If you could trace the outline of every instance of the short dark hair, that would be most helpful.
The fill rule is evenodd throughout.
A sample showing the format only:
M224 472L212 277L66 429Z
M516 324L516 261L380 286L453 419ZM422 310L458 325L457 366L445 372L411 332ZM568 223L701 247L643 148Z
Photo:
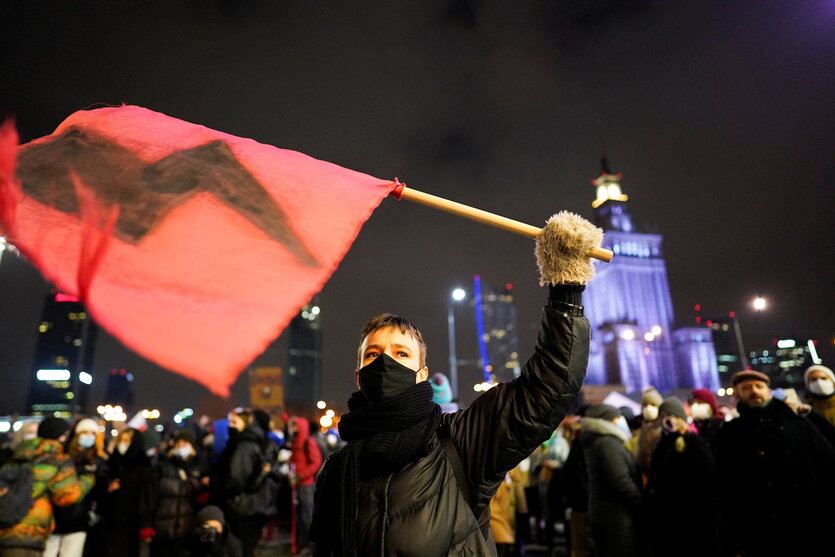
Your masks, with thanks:
M357 369L361 368L363 359L362 350L362 345L367 336L376 331L384 328L393 327L399 329L402 334L411 336L418 342L420 354L419 355L419 362L422 369L426 364L426 358L427 348L421 333L419 329L406 319L400 316L389 313L385 313L375 317L370 320L363 326L357 352L358 352Z

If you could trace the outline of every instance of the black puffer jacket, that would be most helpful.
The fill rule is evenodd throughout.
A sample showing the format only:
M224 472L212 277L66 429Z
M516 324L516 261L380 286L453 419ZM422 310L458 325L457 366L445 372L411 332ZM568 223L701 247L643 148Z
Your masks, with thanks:
M140 508L140 528L153 527L155 531L155 536L164 540L179 540L187 536L194 526L194 517L198 506L197 497L201 491L200 478L204 475L197 457L193 456L185 461L172 455L166 455L157 462L151 479L144 493Z
M489 502L508 470L513 468L539 445L548 439L561 421L578 393L586 370L588 355L589 326L579 306L569 306L553 301L543 310L541 331L534 354L525 365L519 378L509 383L499 385L483 394L467 409L444 415L443 422L462 462L473 499L472 510L463 497L451 465L436 437L432 439L428 454L393 474L359 483L357 526L357 554L364 556L443 556L496 555L492 540L483 538L478 522L489 518ZM320 474L317 485L324 486L327 468ZM575 287L571 301L579 303L579 287ZM329 555L329 549L317 547L317 555Z
M226 448L219 461L222 475L222 498L221 506L231 518L240 518L261 515L265 516L274 513L275 505L275 496L277 489L275 482L269 475L265 476L263 466L274 464L278 451L256 422L252 423L238 435Z

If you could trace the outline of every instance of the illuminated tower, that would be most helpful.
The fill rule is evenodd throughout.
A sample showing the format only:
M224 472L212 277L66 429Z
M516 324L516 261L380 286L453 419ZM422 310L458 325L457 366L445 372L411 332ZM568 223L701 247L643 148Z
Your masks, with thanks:
M666 391L679 387L700 387L713 388L717 385L715 356L709 334L673 334L673 309L662 246L662 235L636 231L628 207L628 196L621 191L622 174L612 174L604 157L600 175L592 181L597 195L592 205L595 211L595 221L605 232L603 246L616 254L610 263L597 265L597 275L587 288L584 298L587 316L592 327L592 341L587 379L589 384L623 384L628 392L637 392L649 385Z

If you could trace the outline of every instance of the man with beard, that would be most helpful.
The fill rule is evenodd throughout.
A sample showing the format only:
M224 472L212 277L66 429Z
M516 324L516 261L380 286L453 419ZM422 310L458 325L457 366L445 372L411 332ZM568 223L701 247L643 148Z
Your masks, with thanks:
M725 538L727 552L733 555L760 556L814 555L831 554L831 542L825 534L835 527L835 509L831 504L835 491L833 472L835 468L835 451L808 420L796 415L785 403L772 397L768 376L752 369L735 373L732 383L740 417L727 423L720 431L716 446L719 493L734 495L723 497L723 523L726 527ZM808 532L810 525L814 525L815 532Z
M549 437L563 419L580 388L588 360L589 324L583 316L580 293L595 271L585 254L603 238L600 230L573 214L554 216L536 241L542 284L550 283L548 302L543 311L540 332L535 351L516 380L490 388L467 409L445 415L433 401L426 358L426 346L419 330L404 318L387 313L374 318L362 330L355 377L358 388L347 402L350 412L342 416L338 430L348 445L328 459L317 480L315 516L311 533L317 555L396 555L400 556L497 555L489 528L489 501L508 472Z

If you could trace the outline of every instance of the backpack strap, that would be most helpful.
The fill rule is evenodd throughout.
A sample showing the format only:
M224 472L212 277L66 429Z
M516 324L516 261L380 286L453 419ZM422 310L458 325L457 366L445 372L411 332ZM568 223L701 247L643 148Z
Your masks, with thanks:
M438 428L437 433L441 448L446 455L453 469L454 475L461 494L475 516L475 512L473 506L473 497L469 482L466 476L463 464L456 448L451 439L448 429L448 425L445 424ZM485 540L489 540L490 530L489 522L490 520L489 505L486 511L482 512L481 517L476 516L481 532Z

